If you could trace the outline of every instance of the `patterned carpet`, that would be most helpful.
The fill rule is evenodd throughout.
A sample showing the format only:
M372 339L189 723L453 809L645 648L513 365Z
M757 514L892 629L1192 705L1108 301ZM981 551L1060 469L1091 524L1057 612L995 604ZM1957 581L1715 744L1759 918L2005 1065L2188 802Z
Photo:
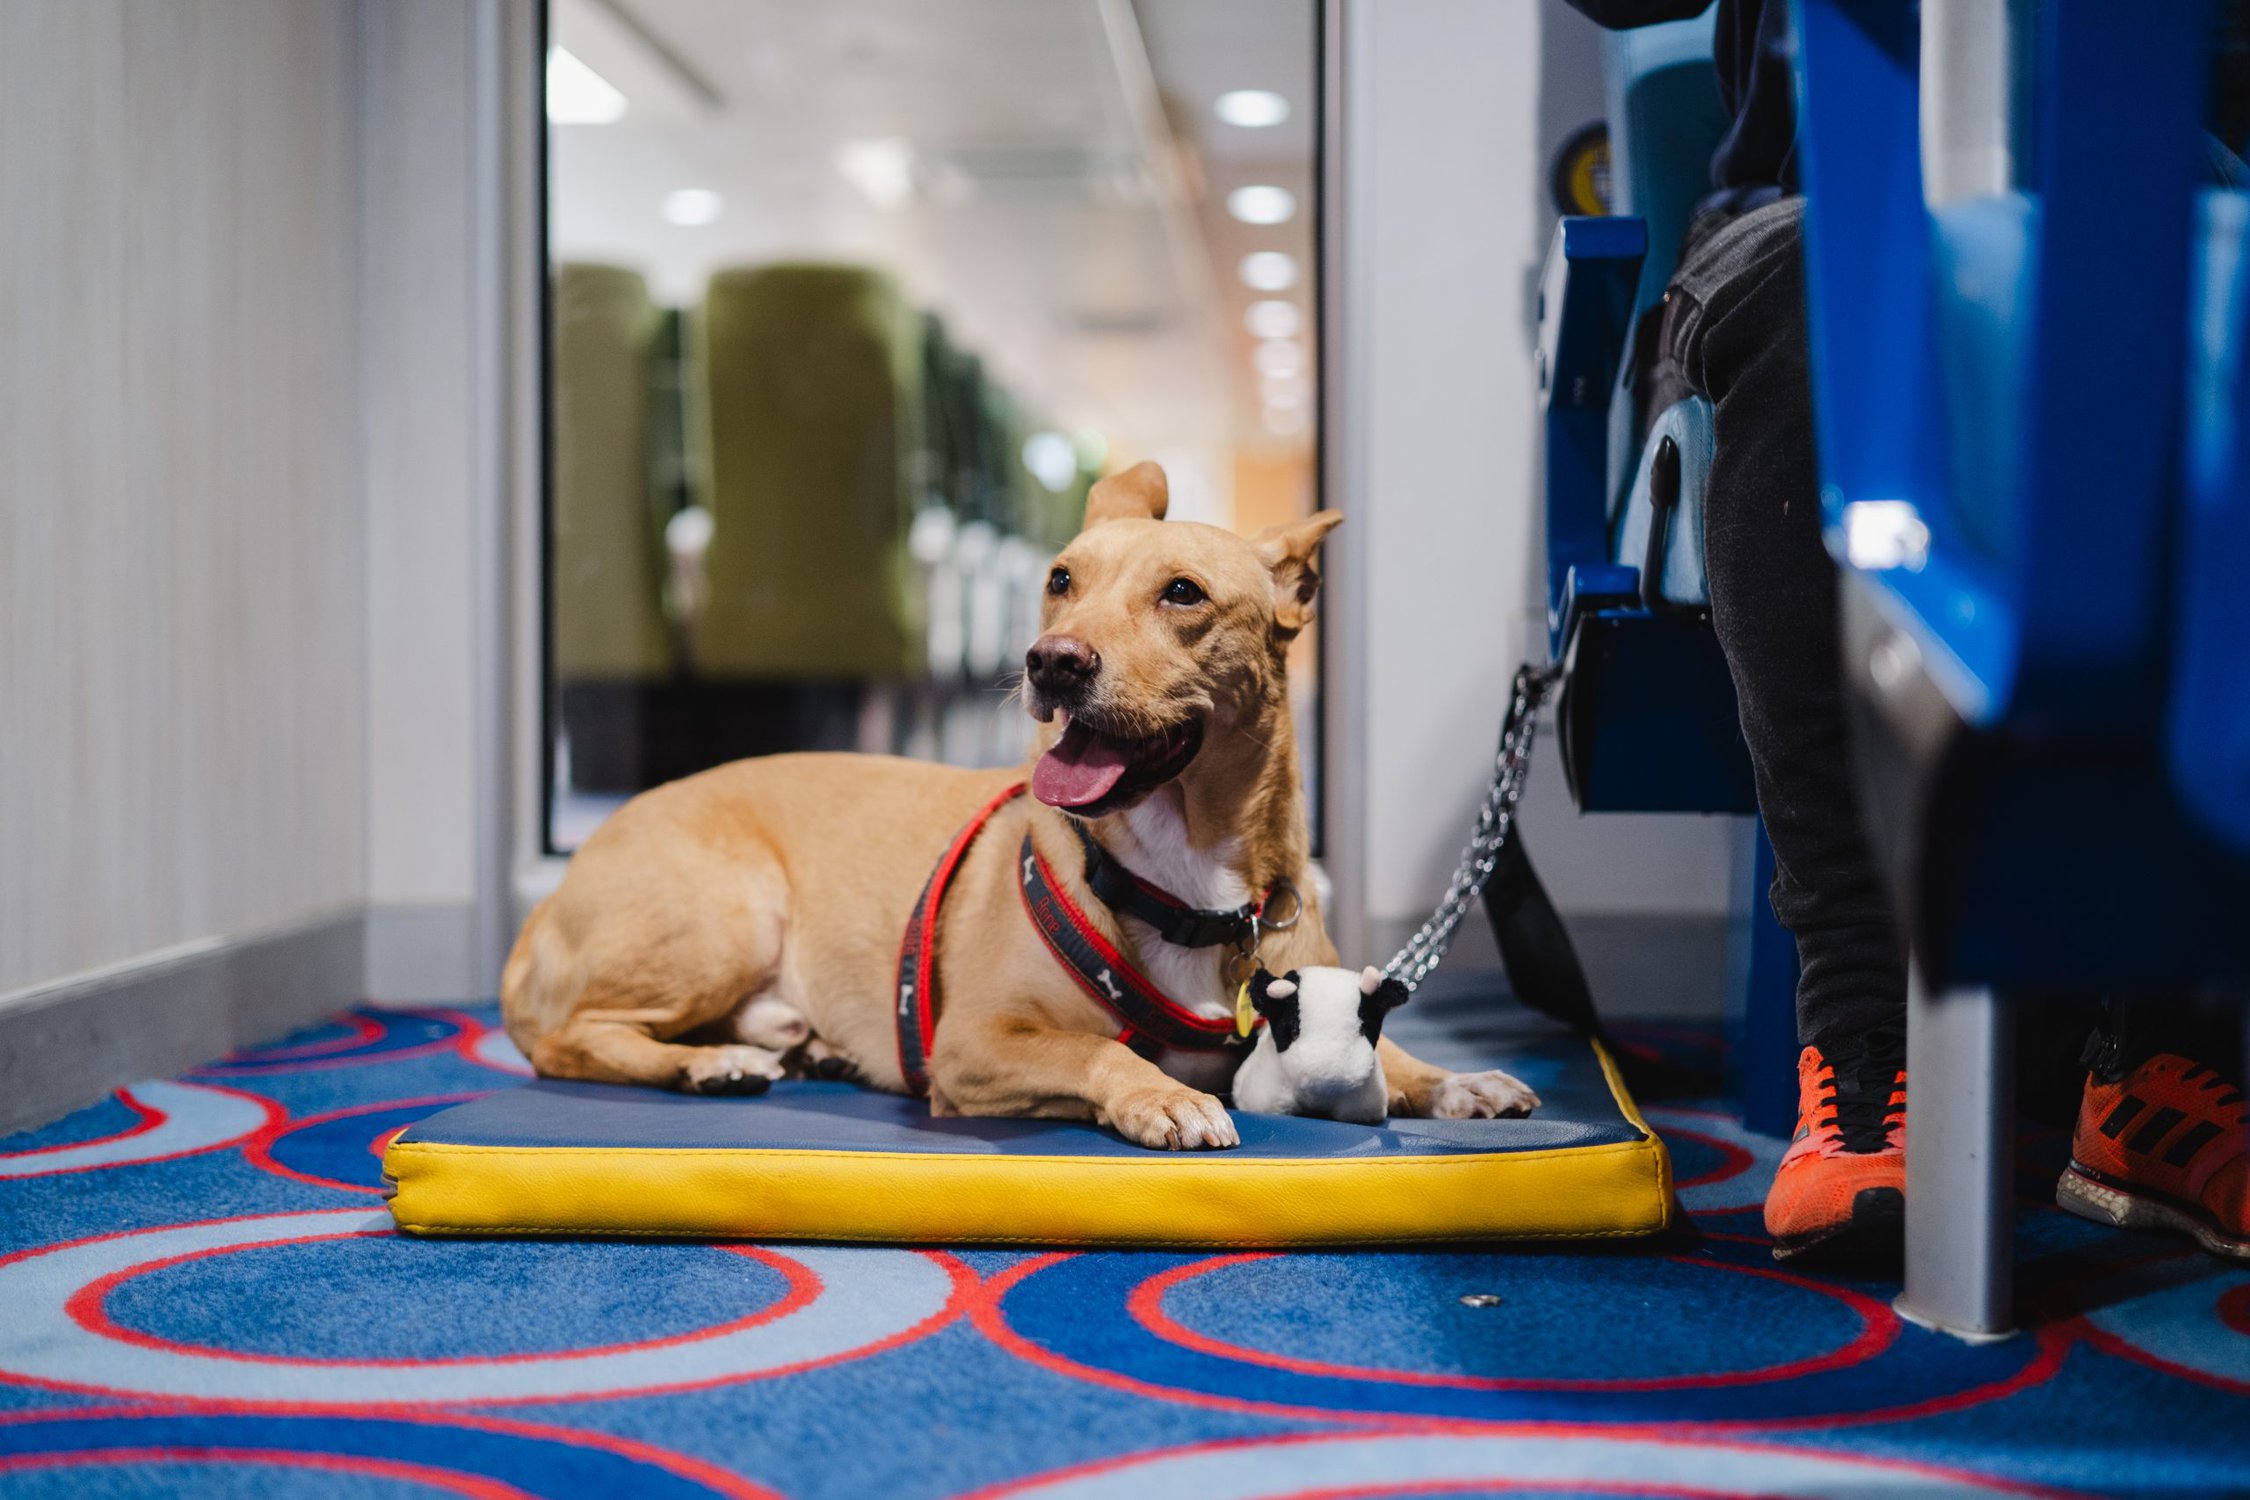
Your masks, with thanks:
M1668 1243L1625 1250L1268 1255L1054 1254L645 1244L414 1242L391 1235L378 1198L379 1152L390 1133L442 1106L507 1084L523 1067L487 1008L359 1013L173 1081L142 1084L46 1128L0 1142L0 1497L162 1494L791 1496L1310 1497L1979 1493L2250 1494L2250 1275L2162 1240L2107 1233L2047 1208L2061 1141L2038 1135L2024 1149L2020 1273L2036 1329L1996 1346L1970 1347L1901 1324L1884 1285L1784 1272L1770 1260L1756 1210L1779 1144L1744 1134L1694 1092L1649 1103L1672 1146L1692 1228ZM1681 1066L1716 1062L1710 1034L1652 1029L1634 1035ZM1421 1014L1418 1028L1470 1036L1476 1016Z

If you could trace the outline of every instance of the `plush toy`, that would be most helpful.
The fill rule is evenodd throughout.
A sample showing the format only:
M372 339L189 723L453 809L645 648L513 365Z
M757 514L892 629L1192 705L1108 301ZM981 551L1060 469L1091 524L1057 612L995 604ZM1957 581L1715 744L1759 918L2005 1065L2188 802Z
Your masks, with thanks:
M1248 984L1250 1004L1266 1023L1252 1051L1235 1074L1233 1093L1237 1108L1258 1113L1311 1115L1364 1124L1382 1124L1387 1116L1387 1084L1376 1047L1384 1017L1408 998L1406 986L1370 967L1356 974L1343 968L1311 967L1276 977L1260 968Z

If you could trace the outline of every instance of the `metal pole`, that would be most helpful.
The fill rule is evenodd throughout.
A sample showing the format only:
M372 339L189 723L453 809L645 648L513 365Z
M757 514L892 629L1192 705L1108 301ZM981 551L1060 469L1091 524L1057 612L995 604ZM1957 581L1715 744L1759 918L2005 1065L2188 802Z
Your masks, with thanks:
M1908 1119L1904 1289L1893 1305L1909 1321L1974 1343L2006 1338L2015 1331L2012 1305L2014 1094L2012 1009L1989 988L1930 992L1917 965L1910 967L1908 999Z

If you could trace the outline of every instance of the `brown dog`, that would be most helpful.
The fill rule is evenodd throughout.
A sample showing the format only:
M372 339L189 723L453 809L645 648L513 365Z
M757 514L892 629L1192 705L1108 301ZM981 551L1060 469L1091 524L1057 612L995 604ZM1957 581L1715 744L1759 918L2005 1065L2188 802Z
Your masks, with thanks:
M1269 971L1335 963L1308 869L1307 829L1286 690L1284 651L1312 617L1318 543L1341 518L1330 511L1244 539L1205 525L1166 523L1163 471L1147 462L1095 486L1082 529L1049 575L1041 638L1027 656L1027 701L1048 730L1029 776L1033 796L1006 803L969 848L938 919L936 972L943 998L929 1064L932 1112L1092 1119L1147 1147L1227 1147L1239 1139L1219 1100L1232 1054L1169 1050L1153 1062L1118 1042L1122 1023L1075 984L1027 916L1016 857L1026 833L1069 897L1106 939L1181 1005L1209 1017L1231 1016L1230 947L1175 947L1136 918L1118 918L1090 894L1073 817L1135 874L1195 907L1229 909L1285 882L1302 894L1303 917L1287 930L1266 932L1260 958ZM579 849L561 886L532 913L506 966L501 993L508 1032L543 1075L709 1091L765 1086L797 1044L844 1060L868 1084L904 1090L894 1011L901 934L934 863L958 830L1023 772L972 772L883 757L791 754L735 763L649 791L620 810ZM1526 1113L1538 1100L1507 1073L1450 1074L1382 1041L1393 1114L1468 1117Z

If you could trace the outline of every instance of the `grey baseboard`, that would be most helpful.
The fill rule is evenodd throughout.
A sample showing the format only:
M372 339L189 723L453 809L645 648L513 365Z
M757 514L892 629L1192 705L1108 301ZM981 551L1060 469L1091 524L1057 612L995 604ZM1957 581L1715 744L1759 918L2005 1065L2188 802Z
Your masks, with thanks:
M199 942L0 998L0 1133L39 1124L132 1082L175 1075L241 1046L273 1038L360 1000L366 971L364 912L355 905L238 938Z
M1721 915L1686 913L1564 913L1564 919L1602 1016L1612 1019L1720 1021L1727 1011L1729 919ZM1445 962L1447 972L1498 970L1500 957L1481 908L1467 917ZM1418 927L1421 919L1377 919L1371 923L1375 963L1385 963Z

